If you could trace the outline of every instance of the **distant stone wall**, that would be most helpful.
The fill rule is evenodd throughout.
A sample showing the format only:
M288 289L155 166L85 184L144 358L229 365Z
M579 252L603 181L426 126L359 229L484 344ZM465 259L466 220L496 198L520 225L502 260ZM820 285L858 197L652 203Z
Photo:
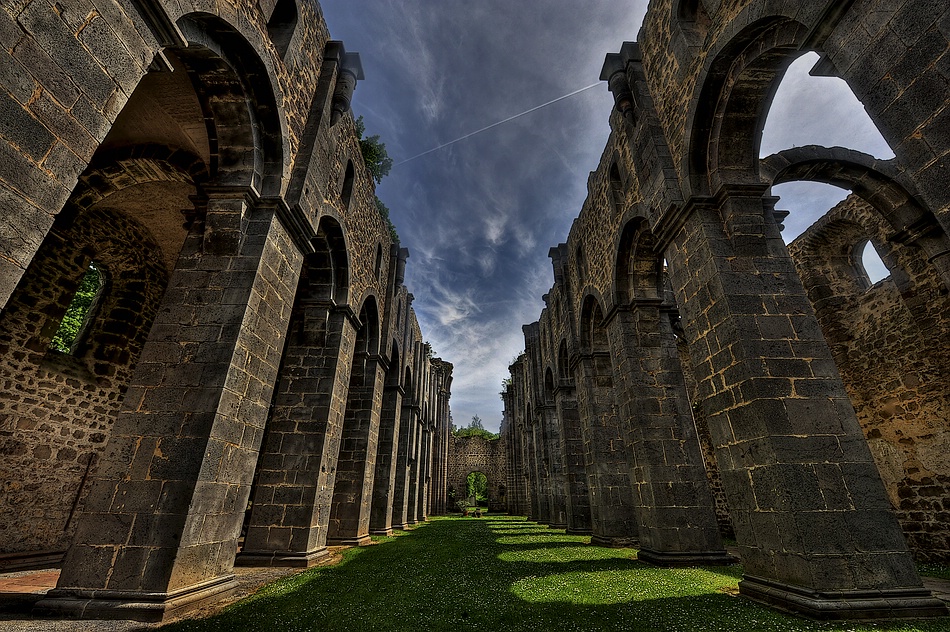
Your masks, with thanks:
M455 488L458 500L464 497L468 475L473 472L482 472L487 476L489 488L489 509L507 512L507 464L501 440L489 440L479 437L459 437L451 436L449 443L448 468L447 483L449 489ZM447 505L450 510L454 509L450 500Z
M950 375L945 372L950 353L945 341L950 330L950 301L938 275L917 253L888 239L892 229L880 214L853 195L825 215L789 246L790 250L847 389L890 498L912 549L920 561L950 560L950 535L945 528L950 519L950 429L945 422L950 416ZM860 263L861 246L869 240L877 249L892 275L872 285Z
M158 249L142 227L124 215L92 209L51 234L23 278L0 320L0 377L7 386L0 390L0 482L0 552L11 553L42 550L64 551L76 525L72 519L84 494L84 484L104 447L125 393L132 367L140 352L168 278ZM90 325L77 339L71 354L50 349L49 337L56 331L91 259L87 253L93 253L104 282ZM62 287L62 279L69 279L74 285Z

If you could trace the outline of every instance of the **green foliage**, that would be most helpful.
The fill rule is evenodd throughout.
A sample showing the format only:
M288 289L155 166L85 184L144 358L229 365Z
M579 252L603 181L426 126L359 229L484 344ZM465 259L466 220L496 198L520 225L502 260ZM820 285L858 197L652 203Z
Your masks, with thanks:
M435 517L408 532L398 531L391 537L374 537L375 546L349 548L336 565L316 567L285 577L210 618L184 620L161 629L173 632L220 632L250 630L262 632L300 632L313 630L399 632L410 630L535 632L539 630L586 632L720 631L725 632L867 632L873 630L895 632L946 632L950 618L920 621L819 623L798 618L736 596L742 567L658 568L635 560L635 550L590 546L590 536L575 536L512 516L491 515L483 519Z
M387 225L390 235L394 242L400 242L399 237L395 227L390 217L390 209L382 202L378 196L374 196L376 206L377 210Z
M378 185L382 178L388 175L393 165L393 161L389 156L384 143L380 142L380 135L374 135L363 138L365 131L365 124L361 115L355 122L357 136L364 162L371 175Z
M377 184L381 182L382 178L388 175L393 165L393 161L389 156L384 143L380 142L380 135L375 135L364 138L365 128L365 123L361 115L355 121L355 127L364 164ZM391 221L389 208L380 200L378 196L374 196L377 210L386 223L393 241L399 242L399 238L393 222Z
M452 434L457 437L480 437L489 440L499 439L500 435L489 431L484 428L483 423L480 417L475 415L469 425L463 428L458 428L452 425Z
M88 269L81 280L80 285L69 306L59 326L50 343L50 349L69 354L84 323L95 298L102 284L102 276L95 263L91 263Z
M476 503L488 500L487 496L488 492L488 481L486 475L481 472L470 472L467 477L467 498L475 497Z

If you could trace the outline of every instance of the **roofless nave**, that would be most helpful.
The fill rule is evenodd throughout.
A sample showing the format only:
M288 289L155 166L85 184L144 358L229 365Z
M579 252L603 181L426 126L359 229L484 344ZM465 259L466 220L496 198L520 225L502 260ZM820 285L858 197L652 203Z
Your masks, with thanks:
M4 217L0 328L2 435L0 547L5 567L62 561L60 583L37 608L71 616L158 619L231 589L236 564L309 565L333 542L355 543L446 510L450 364L429 357L403 281L406 257L377 213L348 108L360 71L358 58L330 39L317 4L291 0L194 3L32 0L0 10ZM639 40L608 56L603 73L617 104L608 149L590 181L591 194L566 242L552 251L556 279L539 322L526 328L527 350L506 393L509 509L592 536L597 544L639 543L642 559L658 564L724 560L720 530L733 529L744 567L743 594L817 617L919 616L947 610L920 585L906 537L920 558L947 560L946 305L950 189L947 177L950 10L921 0L832 2L653 1ZM818 71L844 77L893 148L897 158L883 162L845 150L810 147L758 160L758 136L776 80L794 57L811 49L823 53ZM856 194L788 249L782 242L771 184L813 179L849 188ZM65 353L49 346L91 263L103 280L79 335ZM869 290L853 253L870 238L893 274Z

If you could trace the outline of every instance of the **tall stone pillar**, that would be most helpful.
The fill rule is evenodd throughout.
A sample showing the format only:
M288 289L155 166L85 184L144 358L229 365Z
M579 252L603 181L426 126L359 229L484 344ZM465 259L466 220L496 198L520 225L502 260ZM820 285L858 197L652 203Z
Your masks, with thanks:
M637 525L625 441L613 396L613 378L609 354L597 352L580 355L577 367L578 401L584 449L584 461L590 497L592 543L604 546L634 546L637 542Z
M373 492L373 500L370 523L370 533L378 535L388 535L392 533L399 441L401 426L402 403L404 391L400 385L387 385L384 390L376 464Z
M305 287L298 299L282 365L276 394L259 463L245 543L236 564L247 566L310 566L326 554L327 534L346 405L356 332L355 322L350 311L336 308L327 302L309 296Z
M693 207L665 253L690 344L699 397L707 415L745 571L740 593L819 618L861 618L897 612L907 615L929 616L946 613L946 607L924 590L826 342L770 212L774 199L762 198L762 190L747 187L721 191L715 204L692 200Z
M419 522L419 498L421 463L422 427L421 416L416 415L412 430L409 449L409 473L408 484L407 525L413 525Z
M522 448L524 464L524 482L526 489L526 496L529 513L528 518L532 521L541 522L541 517L538 468L539 456L537 452L535 442L534 427L530 416L526 416L524 425L522 427Z
M420 477L419 492L418 511L417 515L420 522L427 521L429 510L429 495L431 472L432 440L432 431L425 425L422 430L422 436L420 450Z
M567 525L566 530L568 534L587 535L592 533L591 522L590 496L584 460L584 444L578 407L573 383L563 379L555 392L555 399L562 439L561 444L561 457L565 470Z
M543 421L543 412L539 409L534 412L534 422L531 428L533 437L533 444L536 455L535 470L536 482L534 487L537 495L539 512L538 521L543 524L550 524L552 520L551 515L550 461L547 438Z
M372 494L378 444L382 388L385 375L385 370L380 355L360 353L355 359L351 376L343 427L342 439L337 466L327 540L334 544L360 545L369 544L369 530Z
M562 442L556 407L553 402L541 408L543 434L547 449L548 471L549 526L558 529L564 529L568 527L567 516L567 485L565 469L563 463Z
M396 462L393 501L393 509L392 528L397 529L403 529L409 524L410 490L410 472L413 465L413 456L412 449L415 433L416 419L419 411L419 407L409 404L407 396L403 400Z
M640 546L637 559L661 565L729 564L735 560L724 551L717 524L713 498L708 483L668 310L663 308L662 299L635 299L631 308L616 310L608 324L608 334L614 360L617 398L628 449L633 465L631 473L635 501L638 506Z
M197 220L186 241L128 389L99 468L92 477L87 502L79 518L76 538L66 555L58 583L37 606L38 612L93 618L129 618L146 621L161 621L168 613L233 589L233 563L293 302L297 274L280 277L276 271L299 270L303 259L271 209L251 209L246 195L228 190L211 194L206 213L207 231Z

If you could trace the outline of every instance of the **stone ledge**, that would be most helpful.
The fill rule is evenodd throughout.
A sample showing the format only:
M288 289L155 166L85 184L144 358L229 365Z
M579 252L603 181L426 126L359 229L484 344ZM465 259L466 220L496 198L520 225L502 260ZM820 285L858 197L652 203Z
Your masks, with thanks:
M366 535L349 538L328 538L326 543L330 546L367 546L371 544L371 540L370 535Z
M324 546L309 552L267 552L243 551L237 555L234 566L247 567L278 567L307 568L319 564L329 553L328 548Z
M657 551L641 548L637 554L637 559L644 562L655 566L664 567L720 566L727 566L737 564L740 560L724 550L716 551L675 552L667 551Z
M739 583L739 593L753 600L815 620L898 619L931 618L950 615L946 604L934 596L929 589L920 587L873 590L847 590L822 592L751 576L745 576Z
M38 601L32 613L36 616L50 616L83 619L131 620L145 622L163 622L204 604L210 600L216 600L228 597L238 586L235 576L230 574L172 592L154 592L123 590L90 590L74 588L59 588L49 591L44 599Z

